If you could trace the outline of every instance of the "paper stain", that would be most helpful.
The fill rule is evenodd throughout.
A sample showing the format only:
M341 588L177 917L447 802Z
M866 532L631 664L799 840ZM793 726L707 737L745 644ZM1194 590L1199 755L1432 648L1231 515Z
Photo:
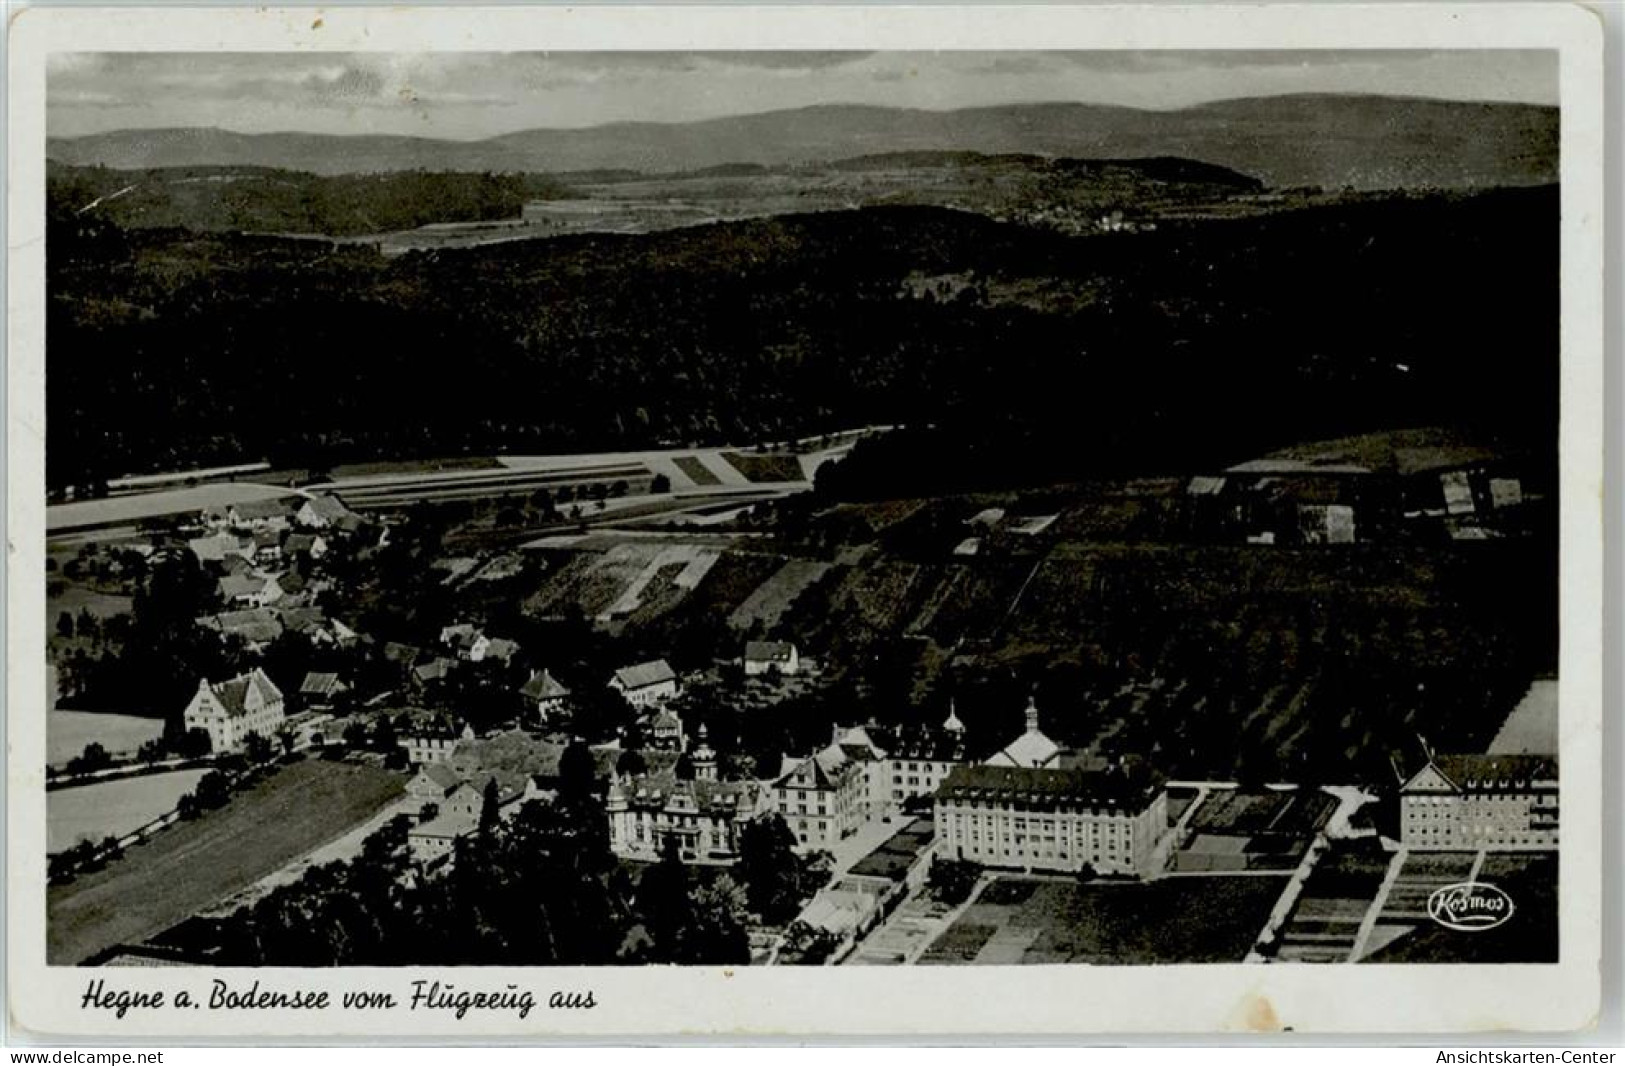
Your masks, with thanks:
M1252 1033L1268 1033L1281 1032L1285 1030L1268 997L1260 994L1251 994L1243 1003L1240 1013L1241 1026Z
M321 29L324 25L324 19L318 16L312 23L310 28L312 31Z

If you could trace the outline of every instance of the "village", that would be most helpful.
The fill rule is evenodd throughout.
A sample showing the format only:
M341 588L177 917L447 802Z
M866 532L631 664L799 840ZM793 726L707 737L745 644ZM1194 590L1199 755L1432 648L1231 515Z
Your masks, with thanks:
M450 879L478 841L583 791L609 854L632 872L681 865L704 882L739 875L755 908L741 912L753 964L854 964L1202 961L1380 961L1439 952L1428 911L1434 890L1493 867L1536 900L1554 884L1558 829L1554 681L1537 682L1487 745L1437 749L1421 734L1387 781L1190 778L1171 773L1121 723L1085 745L1051 738L1055 721L1033 687L995 720L962 717L950 693L885 718L842 716L827 650L798 643L791 624L798 598L830 565L791 561L740 603L748 621L680 654L616 635L664 596L692 595L723 568L722 553L690 534L626 533L607 550L552 570L591 594L572 609L533 594L516 614L497 605L537 566L534 553L500 547L447 556L436 521L422 508L353 510L339 494L319 488L151 521L139 537L86 543L61 567L65 577L103 589L137 588L133 615L102 621L89 609L56 620L58 695L70 698L122 683L121 651L180 648L197 681L163 710L167 725L110 748L97 741L49 766L53 803L95 789L177 783L130 824L53 842L51 876L63 898L62 961L169 965L212 961L210 929L312 875L390 848L403 884ZM1249 463L1172 485L1181 535L1270 551L1286 545L1331 550L1427 527L1430 541L1523 536L1536 495L1495 455L1405 438L1378 462L1336 447ZM144 920L95 931L74 926L75 892L121 892L118 873L179 834L231 823L224 873ZM961 565L1044 537L1058 517L982 507L934 540ZM256 848L251 833L281 782L343 772L332 808ZM1217 892L1230 904L1198 929L1183 915ZM820 699L827 720L760 727ZM1539 930L1512 950L1549 949ZM1160 917L1154 928L1127 918L1136 911Z

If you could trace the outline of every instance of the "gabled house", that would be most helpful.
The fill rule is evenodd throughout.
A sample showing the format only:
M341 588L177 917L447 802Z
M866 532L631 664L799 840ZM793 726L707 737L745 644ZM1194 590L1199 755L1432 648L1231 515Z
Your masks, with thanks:
M527 704L534 706L540 720L543 724L564 709L571 694L569 689L552 676L548 670L544 669L539 671L533 671L530 678L520 689L520 694Z
M230 556L235 556L247 560L253 553L252 542L224 530L220 530L207 536L188 540L186 546L201 563L220 563Z
M282 634L284 628L276 612L268 608L252 608L241 610L228 611L198 619L199 624L220 633L224 636L237 638L243 641L246 648L252 652L261 652Z
M218 592L228 605L243 607L265 607L275 602L283 596L283 590L275 577L261 574L236 574L221 578L218 583Z
M223 753L238 750L249 733L255 733L267 739L273 738L285 719L284 697L260 668L216 685L203 679L183 715L185 729L201 728L208 732L214 753Z
M459 659L472 662L483 661L492 643L477 627L470 623L460 623L442 628L439 637L440 644L455 652Z
M293 511L291 504L286 499L272 499L245 501L227 505L228 523L235 527L256 531L275 531L287 528Z
M659 705L678 695L679 686L676 674L663 658L634 665L617 670L609 682L609 688L619 692L635 708L646 708Z
M1040 728L1038 709L1030 696L1026 712L1026 730L1020 737L985 760L984 765L1035 768L1058 766L1062 753L1061 747L1045 735Z
M459 744L476 739L476 735L472 727L465 723L459 728L447 719L442 718L421 723L401 732L396 743L407 753L409 765L429 765L447 762L453 757Z
M800 656L794 643L779 641L750 641L746 644L743 660L744 673L748 677L770 674L795 675L800 671Z
M301 701L306 708L329 708L341 696L348 691L348 686L342 681L336 672L307 672L300 688Z
M359 521L359 516L349 509L337 495L324 494L307 498L295 515L295 520L299 525L308 529L353 528Z

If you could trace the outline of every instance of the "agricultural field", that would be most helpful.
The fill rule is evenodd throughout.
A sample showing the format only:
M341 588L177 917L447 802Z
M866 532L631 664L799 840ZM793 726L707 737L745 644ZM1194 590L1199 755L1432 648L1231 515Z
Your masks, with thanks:
M403 793L406 777L373 767L321 760L305 760L282 768L217 810L167 828L99 871L83 875L70 883L47 889L47 961L53 965L74 965L121 943L139 942L202 910L350 829Z
M201 511L207 508L293 495L292 491L284 487L246 482L226 482L98 499L76 501L48 506L46 512L47 533L99 526L133 524L143 519Z
M678 455L672 457L672 463L697 486L714 486L722 484L722 480L696 456L690 455Z
M47 825L47 854L53 854L68 849L81 840L99 842L109 836L121 837L174 810L181 796L192 790L207 770L187 769L49 791L46 795Z
M754 483L798 482L807 480L799 458L793 455L726 452L721 456L748 480Z
M135 754L143 743L161 736L165 721L160 718L54 709L47 714L47 765L60 766L82 753L87 745L98 742L114 758Z
M1080 884L1069 881L1000 876L921 957L922 964L1027 965L1069 963L1107 965L1242 962L1283 889L1282 879L1272 877L1171 878L1153 882L1103 882Z
M765 631L771 631L778 623L787 608L803 591L823 578L831 570L831 564L817 561L793 559L787 561L753 590L735 609L729 617L729 625L744 631L760 625Z

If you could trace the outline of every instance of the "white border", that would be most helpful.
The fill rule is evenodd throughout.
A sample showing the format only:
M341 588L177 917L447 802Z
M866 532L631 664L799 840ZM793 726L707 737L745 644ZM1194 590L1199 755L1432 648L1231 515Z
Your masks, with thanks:
M586 1039L636 1035L742 1037L1008 1034L1036 1038L1092 1033L1573 1031L1599 1018L1602 610L1602 33L1595 15L1566 5L1441 3L1436 5L1187 7L751 7L134 9L37 8L13 16L9 54L8 521L7 694L9 747L7 899L10 1021L36 1038L278 1037ZM44 965L44 727L44 670L43 312L44 58L52 51L141 50L321 51L685 49L1024 49L1149 48L1550 48L1559 50L1562 112L1561 725L1562 809L1560 964L1536 966L1243 966L762 969L240 970L235 977L281 988L370 986L403 991L419 975L488 988L513 982L537 992L594 988L599 1006L591 1012L536 1012L523 1024L505 1015L457 1020L436 1014L133 1014L120 1021L76 1005L90 977L116 973ZM118 970L122 988L207 989L209 971Z

